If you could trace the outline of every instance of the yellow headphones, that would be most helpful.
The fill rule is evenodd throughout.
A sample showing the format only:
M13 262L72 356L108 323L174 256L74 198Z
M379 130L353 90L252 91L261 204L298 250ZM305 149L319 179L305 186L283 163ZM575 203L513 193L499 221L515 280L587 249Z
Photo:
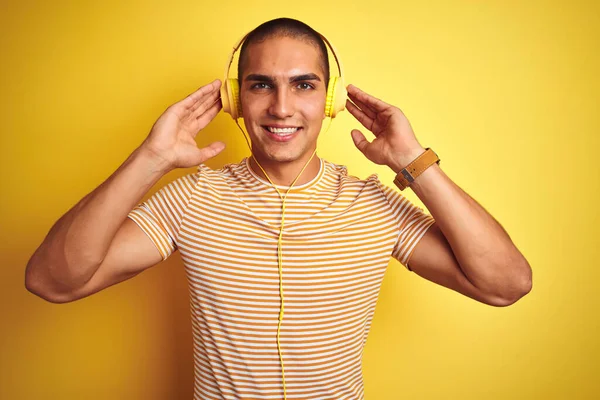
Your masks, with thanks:
M233 51L230 57L225 70L225 77L220 90L222 103L224 112L228 113L236 120L242 117L242 111L240 99L240 86L237 78L229 78L229 72L235 53L241 46L249 33L241 38L233 48ZM330 76L327 90L325 112L326 117L333 118L340 112L345 109L347 95L347 91L343 80L341 64L332 45L323 35L319 34L321 38L329 47L335 59L339 72L339 76Z

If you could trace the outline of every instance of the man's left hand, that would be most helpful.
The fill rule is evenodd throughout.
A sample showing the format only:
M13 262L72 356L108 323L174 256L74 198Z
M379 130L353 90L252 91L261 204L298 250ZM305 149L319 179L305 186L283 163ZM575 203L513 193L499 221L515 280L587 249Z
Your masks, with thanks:
M397 173L425 151L416 138L411 126L408 120L400 109L372 96L352 85L348 85L347 88L349 100L346 101L346 108L361 124L375 135L375 139L370 144L360 130L355 129L351 132L353 140L356 146L368 159L377 164L388 166Z

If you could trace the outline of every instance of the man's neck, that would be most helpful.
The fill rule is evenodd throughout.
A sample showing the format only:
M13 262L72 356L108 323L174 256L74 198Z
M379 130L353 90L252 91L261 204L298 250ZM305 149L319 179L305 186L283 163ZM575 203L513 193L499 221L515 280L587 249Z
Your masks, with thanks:
M260 164L267 174L270 179L275 185L282 186L290 186L294 181L308 160L299 160L291 162L282 162L266 160L259 160ZM294 184L294 187L302 185L307 183L314 179L318 174L320 169L320 160L316 153ZM253 155L249 158L250 167L255 174L267 181L269 181L261 169L257 164Z

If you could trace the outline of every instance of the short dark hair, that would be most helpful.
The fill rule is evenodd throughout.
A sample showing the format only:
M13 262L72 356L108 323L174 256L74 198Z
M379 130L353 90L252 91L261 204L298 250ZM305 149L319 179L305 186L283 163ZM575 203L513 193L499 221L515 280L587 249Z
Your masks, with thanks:
M327 49L326 45L318 32L306 24L295 19L287 18L278 18L266 22L260 25L250 32L242 45L239 56L238 65L238 81L241 88L243 71L247 64L248 59L247 48L250 44L264 41L273 37L288 37L301 40L309 44L316 46L320 54L320 65L323 69L326 89L329 81L329 63Z

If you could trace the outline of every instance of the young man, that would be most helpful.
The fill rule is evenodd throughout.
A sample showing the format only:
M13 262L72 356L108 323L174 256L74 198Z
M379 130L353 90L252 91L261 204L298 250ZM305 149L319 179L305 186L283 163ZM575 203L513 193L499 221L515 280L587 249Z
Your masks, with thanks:
M300 21L281 19L266 22L248 36L240 54L240 100L244 122L252 144L252 157L214 171L201 164L225 148L220 141L198 150L194 138L221 110L218 79L168 108L155 123L148 137L110 178L71 209L54 226L27 265L26 288L46 300L59 303L79 299L134 276L180 250L189 279L194 337L196 399L247 398L363 399L361 359L382 278L391 255L421 276L486 304L503 307L515 302L531 289L531 268L500 225L478 204L447 177L436 162L425 168L410 185L432 214L428 215L372 176L364 181L348 175L345 168L314 156L325 113L326 90L329 73L325 47L318 34ZM346 108L375 138L370 144L358 129L351 135L358 149L373 162L391 167L398 174L424 152L402 111L349 84ZM196 172L169 183L143 204L138 204L146 192L169 170L200 165Z

